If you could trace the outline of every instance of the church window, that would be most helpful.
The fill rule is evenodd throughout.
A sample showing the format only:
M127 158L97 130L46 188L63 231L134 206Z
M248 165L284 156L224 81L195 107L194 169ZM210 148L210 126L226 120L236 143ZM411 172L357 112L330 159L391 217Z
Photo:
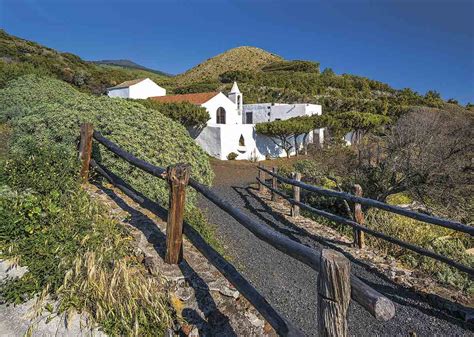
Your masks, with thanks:
M216 123L219 124L226 124L226 112L224 108L223 107L219 107L217 110L216 117Z

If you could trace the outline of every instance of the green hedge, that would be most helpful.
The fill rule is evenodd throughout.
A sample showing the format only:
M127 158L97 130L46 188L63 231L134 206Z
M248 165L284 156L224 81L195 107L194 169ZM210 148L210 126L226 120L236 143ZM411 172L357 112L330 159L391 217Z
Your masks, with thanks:
M4 89L0 91L0 122L9 122L13 131L11 142L12 150L20 152L32 143L64 145L67 156L75 158L79 134L79 127L82 122L90 122L107 137L138 157L153 164L164 167L179 162L189 163L192 168L192 176L204 184L211 184L213 174L206 154L189 136L184 127L164 116L156 110L148 109L138 103L125 100L106 97L96 97L79 92L69 85L59 80L32 75L28 75L13 81ZM167 186L160 179L153 177L117 158L97 143L93 151L94 158L103 163L127 182L151 198L166 204L168 200ZM192 194L189 199L192 203Z

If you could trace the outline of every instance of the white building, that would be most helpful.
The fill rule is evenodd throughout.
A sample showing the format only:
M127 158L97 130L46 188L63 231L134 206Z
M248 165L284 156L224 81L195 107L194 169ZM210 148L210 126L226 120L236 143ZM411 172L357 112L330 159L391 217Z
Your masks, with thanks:
M110 97L115 97L135 99L146 99L150 97L161 96L166 96L166 90L158 85L153 81L148 78L144 78L146 79L141 79L126 81L116 86L107 89L107 95Z
M166 95L166 90L157 85L149 79L140 79L142 80L128 81L108 89L108 96L113 97L150 99L164 103L187 102L204 107L208 111L210 119L205 127L199 129L195 128L189 130L190 134L203 149L212 156L225 161L230 153L235 153L236 159L249 160L262 160L268 157L281 157L286 155L283 149L276 144L276 140L256 133L255 123L279 120L283 120L298 116L321 114L321 106L312 104L253 104L243 105L243 96L235 81L230 92L227 96L220 92L214 92L172 95ZM313 142L314 133L310 133L306 140L309 143ZM322 131L318 136L322 143ZM297 141L301 144L302 135Z

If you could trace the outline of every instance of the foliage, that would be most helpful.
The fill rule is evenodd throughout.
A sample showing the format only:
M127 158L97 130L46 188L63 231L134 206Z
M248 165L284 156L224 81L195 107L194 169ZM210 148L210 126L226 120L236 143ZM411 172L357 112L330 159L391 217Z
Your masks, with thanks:
M281 61L280 57L259 48L244 46L228 50L205 61L193 68L180 75L176 76L176 83L180 84L212 81L218 79L219 75L227 71L238 70L254 71L259 70L265 65L277 61Z
M271 63L261 68L264 72L287 71L296 72L319 73L319 62L306 61L296 60L289 61L283 60L284 61L279 61Z
M366 214L366 224L368 227L410 243L426 248L440 254L451 258L463 264L474 267L474 256L467 253L466 250L470 248L474 248L473 242L467 234L461 233L445 228L420 222L409 218L375 209L371 209ZM436 261L430 258L421 256L415 253L395 245L382 240L367 236L367 240L368 244L393 257L412 268L422 270L430 274L442 283L453 286L468 293L474 293L474 284L467 275L441 262Z
M118 67L99 66L85 61L73 54L69 53L61 53L36 43L9 35L4 30L0 30L0 54L2 57L0 60L0 88L4 87L8 81L19 77L26 74L34 74L51 76L74 85L84 91L96 94L100 94L104 93L106 88L113 86L127 80L143 77L149 77L154 80L158 81L167 79L166 76L158 75L154 73L136 69L126 69Z
M203 82L205 83L201 83L197 82L199 83L194 83L187 85L178 87L173 90L175 94L199 93L206 92L212 92L217 91L219 84L220 83L215 83L213 82L209 83Z
M105 97L98 98L80 93L60 81L32 76L26 76L14 81L6 88L0 91L0 104L3 108L0 116L0 120L10 122L14 130L11 146L20 147L33 141L62 144L70 149L75 149L79 133L79 123L88 121L93 123L96 129L100 131L107 137L138 157L153 164L164 167L179 162L186 162L191 165L193 177L202 183L211 184L212 172L206 154L189 136L184 127L170 120L154 110L145 108L139 103ZM125 181L144 193L153 200L158 200L167 205L168 195L166 183L149 175L117 158L108 151L103 151L96 142L93 152L94 158L122 177ZM193 198L191 193L189 200L192 204ZM71 152L70 156L75 157L75 153Z
M1 163L0 212L0 249L3 259L13 259L16 263L28 267L28 271L22 278L3 283L0 289L2 298L9 302L19 303L41 292L39 308L48 308L47 299L49 295L59 302L59 307L51 311L51 315L65 313L67 318L71 311L87 312L93 320L89 323L99 323L106 333L113 335L149 335L162 334L172 323L171 310L165 293L156 291L160 285L144 276L146 272L132 254L131 238L120 224L108 217L108 213L103 207L91 200L89 195L80 187L77 178L77 161L69 155L73 150L64 146L32 142L25 147L12 149Z
M173 120L178 122L186 127L201 127L205 126L207 122L210 118L206 108L187 102L173 103L163 103L151 100L150 98L145 100L134 100L134 102L138 102L147 108L155 110L159 112L165 116Z
M276 145L280 147L285 151L288 158L290 157L290 152L294 147L294 143L292 143L292 139L295 134L295 124L290 120L276 120L271 122L259 123L256 126L256 132L271 138L270 138Z
M238 156L238 154L234 152L232 152L228 154L227 157L228 160L235 160Z

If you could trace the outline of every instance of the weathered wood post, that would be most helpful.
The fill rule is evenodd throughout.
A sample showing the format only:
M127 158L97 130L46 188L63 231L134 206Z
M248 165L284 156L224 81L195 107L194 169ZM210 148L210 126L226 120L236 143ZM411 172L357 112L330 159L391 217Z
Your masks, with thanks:
M354 229L353 231L354 235L354 243L359 249L363 249L365 247L365 243L364 232L363 232L358 229ZM363 225L365 224L365 220L361 205L362 204L356 203L355 202L354 209L354 214L355 220L358 224ZM362 188L360 185L356 184L354 185L355 191L355 195L359 197L362 197L363 191L362 193Z
M258 177L260 181L265 181L265 178L266 176L264 171L259 168L262 168L263 166L260 162L258 165L259 169L258 170ZM259 182L259 192L262 193L265 191L265 186L263 184Z
M276 176L272 176L272 188L274 189L278 189L278 180ZM271 200L273 201L277 201L277 199L278 195L274 192L272 190L271 196ZM273 166L272 171L275 175L278 173L278 168Z
M183 252L182 243L183 223L185 204L185 190L189 180L190 172L189 164L177 164L168 167L166 176L169 186L169 205L166 235L166 249L165 262L169 264L177 264L182 261Z
M320 263L320 268L318 280L318 324L319 336L323 337L343 337L347 336L347 311L351 297L350 274L350 261L341 254L333 250L323 249L321 254Z
M298 186L293 185L293 199L296 201L300 201L300 187ZM292 204L291 209L291 215L292 217L296 217L300 215L300 208L298 205ZM294 180L299 181L301 181L301 173L299 172L295 172L297 173L293 173L293 176Z
M93 125L90 123L81 123L80 134L79 155L79 159L81 160L81 167L80 174L81 178L84 183L88 181L89 177L89 169L92 151L93 131Z

